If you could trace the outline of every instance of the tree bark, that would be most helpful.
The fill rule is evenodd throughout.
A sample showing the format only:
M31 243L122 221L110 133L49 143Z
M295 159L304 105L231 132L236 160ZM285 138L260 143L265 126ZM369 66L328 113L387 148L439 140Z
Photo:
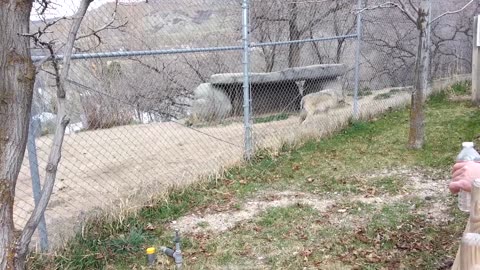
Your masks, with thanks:
M29 38L21 35L29 32L30 13L32 6L32 1L26 0L2 0L0 4L0 269L14 269L15 255L15 243L13 216L13 208L16 183L23 159L25 151L35 75L35 69L31 60Z
M429 52L426 35L428 18L430 11L430 0L422 0L418 9L417 26L419 33L418 48L415 68L414 87L411 98L410 121L410 126L408 144L409 148L415 149L419 149L424 146L425 134L425 114L424 112L425 94L427 90L427 82L426 78L428 73L428 56Z
M428 2L429 8L428 6L429 13L427 17L427 23L425 35L427 51L425 65L425 71L423 81L424 79L425 89L423 96L424 100L426 100L428 96L431 92L431 54L430 50L431 44L431 27L432 29L431 22L432 18L431 9L431 0L429 0Z
M271 50L268 49L264 47L262 47L262 49L265 61L265 72L270 73L268 72L272 72L275 64L276 50L276 46L272 46Z
M92 0L82 0L73 20L71 29L70 29L64 51L63 66L61 71L55 59L53 63L57 79L57 123L52 145L50 152L46 169L45 179L40 200L34 209L21 234L17 242L16 251L15 269L25 269L26 265L26 257L28 253L28 248L32 236L40 221L48 204L55 182L57 170L61 157L61 153L66 127L69 122L66 109L66 85L75 41L81 24L85 14Z
M301 35L298 25L297 18L298 20L298 14L297 3L288 3L289 9L288 7L290 17L288 22L289 22L289 41L299 40ZM300 43L294 43L289 45L288 63L288 67L296 67L300 65Z

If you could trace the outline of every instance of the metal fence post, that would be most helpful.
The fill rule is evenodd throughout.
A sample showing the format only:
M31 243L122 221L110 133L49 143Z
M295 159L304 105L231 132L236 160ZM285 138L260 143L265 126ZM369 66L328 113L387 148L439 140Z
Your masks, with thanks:
M473 39L472 66L472 100L476 105L480 104L480 14L474 17Z
M35 206L37 206L41 196L41 190L40 177L38 167L38 162L36 148L36 144L35 140L37 131L39 131L40 124L40 120L33 118L33 112L31 117L29 127L27 147L29 164L31 176L32 184L32 188ZM42 252L46 252L48 249L48 238L45 219L43 214L37 229L39 234L40 240L40 248Z
M244 156L246 160L250 160L252 156L253 152L252 145L253 145L252 140L251 119L250 110L251 109L249 73L250 67L250 57L249 30L249 0L242 0L242 25L243 57L243 97L244 119L244 143L245 151Z
M357 6L358 10L357 17L357 26L356 30L357 34L357 41L355 55L355 74L354 91L353 114L354 121L359 119L358 97L360 74L360 56L361 50L362 28L362 17L361 19L362 14L361 10L363 6L362 1L363 0L358 0Z

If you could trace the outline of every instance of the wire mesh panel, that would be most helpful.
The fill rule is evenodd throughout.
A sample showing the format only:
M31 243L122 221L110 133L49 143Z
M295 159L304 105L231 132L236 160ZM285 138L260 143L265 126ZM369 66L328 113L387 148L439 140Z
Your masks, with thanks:
M306 137L317 136L332 131L333 126L337 126L337 114L347 119L352 111L352 104L355 59L356 21L355 11L357 3L352 1L305 1L291 2L279 1L274 4L275 9L268 7L276 1L253 1L252 6L252 39L256 42L273 42L252 51L252 68L250 89L252 98L252 105L255 143L257 148L270 147L276 148L285 143L294 142ZM264 74L256 74L257 70Z
M421 68L418 64L419 42L420 33L417 22L420 15L415 11L419 6L419 2L412 2L407 4L404 9L391 5L384 8L377 8L384 1L374 1L369 3L362 15L362 46L360 63L361 67L359 93L359 104L365 103L360 111L364 118L368 119L381 112L404 106L411 105L411 95L415 88L416 75L420 74ZM428 47L429 52L425 76L419 79L425 81L427 85L425 97L456 82L468 80L471 69L471 40L469 29L471 24L470 20L477 11L479 7L477 3L460 12L444 17L440 15L448 11L456 11L466 3L452 3L438 5L432 4L430 16L424 19L432 22L426 25L426 32L423 38Z
M253 1L252 6L252 38L254 42L291 41L284 44L275 44L254 49L252 55L251 92L255 143L258 148L279 146L307 138L324 136L346 125L352 120L369 120L384 112L409 105L414 84L419 35L416 22L408 16L415 16L419 3L410 1L404 9L398 7L405 1L388 2L382 1L362 1L360 9L356 1L297 1L293 2ZM457 10L465 4L453 3L445 6L437 5L432 7L429 43L431 72L424 78L428 84L427 95L458 81L467 80L470 72L471 32L471 19L478 8L477 4L447 19L436 18L447 11ZM278 73L281 78L270 84L264 84L255 80L256 72L264 72L273 78ZM361 43L357 41L357 15L361 15L360 33ZM316 37L334 37L330 39L317 41ZM356 63L356 50L358 45L361 49ZM358 74L354 71L357 63L360 68ZM355 85L357 75L359 84ZM289 78L289 74L297 74Z
M100 1L90 7L80 29L74 49L75 54L67 82L67 106L70 122L67 127L55 187L46 214L46 225L51 243L58 244L63 236L69 236L80 228L86 217L97 212L127 210L142 206L149 198L167 191L170 187L186 185L202 176L209 175L241 161L243 156L243 126L240 122L242 105L232 102L239 93L210 84L210 77L215 74L239 73L242 69L241 51L232 45L239 46L240 9L236 1ZM59 67L47 60L37 75L33 116L40 124L34 140L36 157L26 155L19 179L15 209L15 221L17 228L24 225L35 204L33 200L30 161L39 168L42 183L56 125L56 73ZM38 61L49 55L51 48L60 59L73 15L78 5L75 0L54 6L34 22L36 27L49 29L44 39L51 41L50 47L36 42L33 57Z
M364 1L198 0L119 0L115 1L93 1L83 21L75 43L71 69L66 82L68 115L70 122L67 127L54 190L46 214L46 225L52 244L60 244L63 236L68 236L80 229L86 217L97 212L136 209L150 198L168 190L171 186L188 184L202 176L212 174L241 161L249 145L249 128L252 123L254 148L275 148L310 137L322 137L344 127L353 119L370 119L383 112L410 104L418 46L418 31L410 15L415 14L415 2L410 0L404 11L393 4L382 1ZM45 172L56 125L56 91L66 42L74 15L79 5L78 1L53 1L46 10L38 5L32 17L32 32L39 31L32 40L32 57L40 67L35 83L31 133L29 145L17 184L15 206L15 225L22 228L33 209ZM426 79L433 90L441 88L471 72L471 19L479 10L479 3L444 20L438 15L458 7L454 4L433 6L429 38L431 71ZM244 117L244 111L251 111L251 116Z

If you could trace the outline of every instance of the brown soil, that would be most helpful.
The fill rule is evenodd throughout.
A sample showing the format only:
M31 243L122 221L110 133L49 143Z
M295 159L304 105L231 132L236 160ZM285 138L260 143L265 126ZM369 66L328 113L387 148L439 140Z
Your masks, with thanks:
M200 233L207 232L220 233L228 230L242 222L253 218L269 208L276 207L285 207L296 204L309 205L320 213L333 212L328 215L330 223L355 228L365 223L362 217L349 214L347 209L339 208L335 206L345 202L351 203L357 201L377 207L387 204L418 198L430 201L434 206L420 212L426 215L427 219L433 223L441 223L447 221L450 217L445 201L448 193L447 186L448 180L444 177L437 179L431 176L439 173L427 172L415 169L402 168L394 170L382 171L362 177L371 178L392 176L399 177L406 182L406 191L401 194L392 196L387 194L371 197L366 197L362 194L346 198L338 195L329 197L309 193L289 191L280 192L276 191L259 193L252 199L247 201L237 210L231 210L220 212L208 211L204 214L200 213L192 213L170 223L171 230L178 229L185 233ZM412 202L412 210L416 207Z

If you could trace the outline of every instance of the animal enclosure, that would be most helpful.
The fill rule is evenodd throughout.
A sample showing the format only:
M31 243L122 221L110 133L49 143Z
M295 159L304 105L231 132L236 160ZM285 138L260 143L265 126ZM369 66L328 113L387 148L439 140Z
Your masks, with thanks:
M239 6L237 1L192 0L166 1L94 1L85 18L79 33L67 86L67 110L71 120L62 150L62 156L53 194L45 215L49 241L53 247L81 230L88 217L97 214L133 211L173 187L186 185L210 175L220 174L222 170L243 162L246 153L252 155L260 148L278 149L286 143L296 143L308 138L321 138L345 126L353 119L371 119L377 115L409 104L414 75L417 32L416 26L395 9L375 9L360 11L364 4L350 1L286 1L274 0L248 1L248 8ZM43 180L54 127L56 108L52 61L45 61L36 79L32 120L40 123L39 131L31 136L29 143L37 152L27 151L16 188L15 223L19 228L24 225L35 205L32 184L32 169L38 168L40 184ZM434 92L451 83L469 79L472 65L471 18L480 9L478 2L461 13L451 15L448 21L439 20L432 24L430 83ZM32 29L44 27L52 22L44 38L55 41L56 56L60 58L68 32L69 20L77 6L69 1L42 15L32 16ZM338 106L299 121L302 97L324 89L338 89L344 97ZM434 15L454 9L456 4L445 1L433 8ZM31 51L34 61L41 61L48 53L45 48L36 47ZM216 90L196 91L200 85L211 85ZM248 15L249 21L242 23L242 11ZM247 36L242 36L242 30L248 29ZM198 117L200 111L209 117Z

